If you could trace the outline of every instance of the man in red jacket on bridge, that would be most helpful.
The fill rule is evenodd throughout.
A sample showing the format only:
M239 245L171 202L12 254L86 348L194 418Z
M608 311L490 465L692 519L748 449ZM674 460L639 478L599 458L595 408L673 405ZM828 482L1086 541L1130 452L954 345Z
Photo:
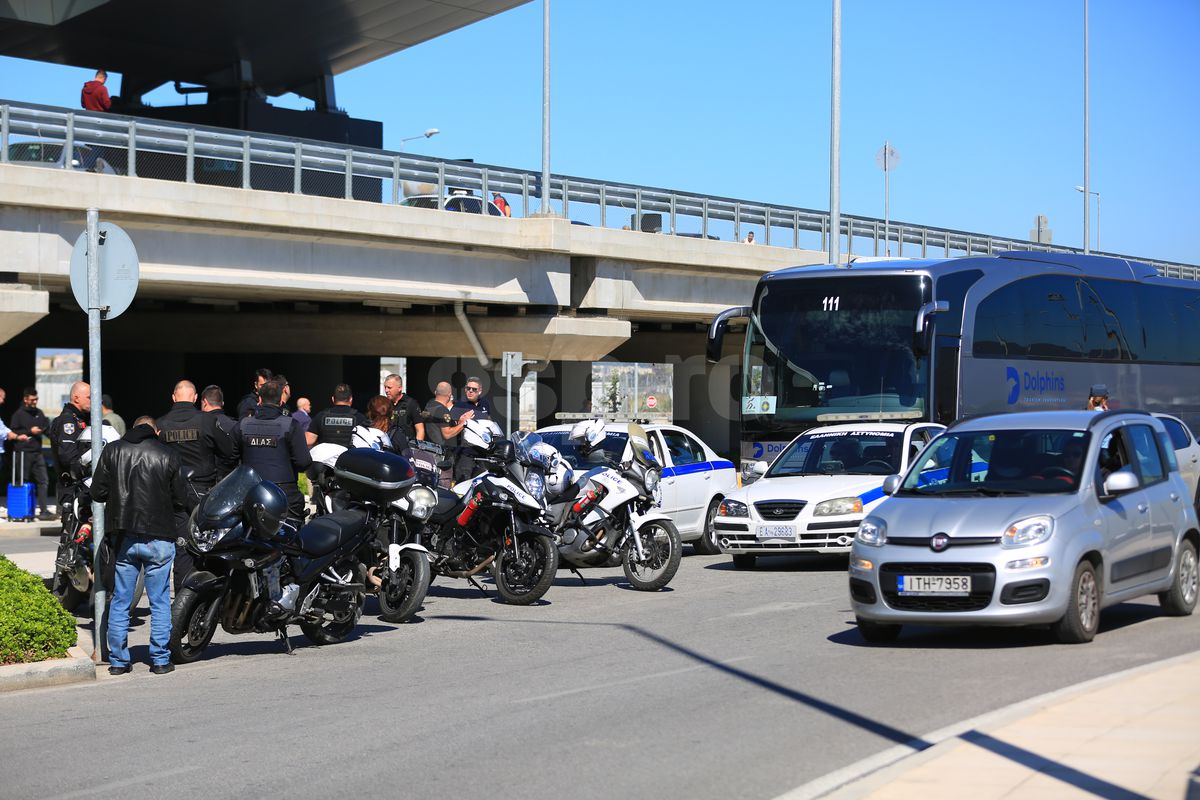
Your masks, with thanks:
M111 100L106 86L107 74L105 70L97 70L94 80L84 83L81 94L81 105L85 110L103 112L108 111L111 105Z

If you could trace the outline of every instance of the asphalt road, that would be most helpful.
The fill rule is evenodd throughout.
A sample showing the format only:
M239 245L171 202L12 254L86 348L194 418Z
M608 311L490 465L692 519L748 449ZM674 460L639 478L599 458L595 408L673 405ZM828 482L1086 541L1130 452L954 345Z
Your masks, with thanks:
M215 798L256 796L353 797L515 796L522 798L770 798L852 762L966 718L1094 677L1200 648L1200 614L1183 620L1163 617L1153 599L1107 610L1096 642L1079 646L1056 645L1047 630L922 628L907 630L893 647L868 647L858 637L848 607L844 560L764 560L755 572L734 571L725 557L687 556L669 591L649 595L629 589L618 569L591 573L588 587L563 572L541 607L502 606L460 581L437 581L418 622L393 627L366 616L357 639L325 648L299 646L291 658L270 637L218 635L205 660L160 677L146 671L147 618L134 629L135 673L90 684L0 696L0 798L150 797Z

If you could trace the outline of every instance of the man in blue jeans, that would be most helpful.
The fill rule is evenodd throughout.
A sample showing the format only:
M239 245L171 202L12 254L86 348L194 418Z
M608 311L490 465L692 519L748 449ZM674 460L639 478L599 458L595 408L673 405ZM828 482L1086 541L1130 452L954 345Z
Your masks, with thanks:
M116 536L115 585L108 617L109 675L128 674L132 669L127 639L130 607L139 569L145 572L145 587L151 610L150 641L151 673L167 674L175 668L170 662L171 613L169 588L175 551L174 511L185 507L186 488L177 451L159 441L157 424L151 416L138 418L125 436L103 448L93 478L91 493L94 500L105 503L105 537Z

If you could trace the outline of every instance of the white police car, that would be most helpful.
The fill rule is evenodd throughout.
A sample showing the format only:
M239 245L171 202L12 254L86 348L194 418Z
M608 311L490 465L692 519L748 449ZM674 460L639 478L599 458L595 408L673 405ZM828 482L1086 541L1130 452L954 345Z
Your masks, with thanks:
M914 456L945 427L930 423L857 423L814 428L795 438L769 467L761 461L751 467L762 478L730 494L720 503L711 530L720 552L732 555L735 567L753 568L757 556L849 552L859 524L865 513L885 498L881 485L886 476L903 472Z
M737 489L737 475L734 463L724 459L691 432L674 425L649 423L642 426L648 433L653 454L663 467L661 485L662 493L661 510L671 516L683 542L692 542L698 553L715 554L719 552L712 538L703 534L711 529L719 504L725 496ZM589 463L580 459L574 444L567 440L573 425L556 425L537 430L543 440L555 447L574 468L588 468ZM603 448L608 455L620 461L628 460L628 423L606 423L606 440Z

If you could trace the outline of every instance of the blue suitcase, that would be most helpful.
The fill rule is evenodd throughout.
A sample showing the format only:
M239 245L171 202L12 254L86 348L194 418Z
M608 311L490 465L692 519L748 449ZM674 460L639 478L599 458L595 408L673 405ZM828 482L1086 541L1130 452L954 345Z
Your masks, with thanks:
M24 453L13 453L13 472L12 481L7 488L7 505L9 521L32 521L35 515L36 507L36 484L25 483L24 462ZM21 466L20 473L18 477L18 462Z

